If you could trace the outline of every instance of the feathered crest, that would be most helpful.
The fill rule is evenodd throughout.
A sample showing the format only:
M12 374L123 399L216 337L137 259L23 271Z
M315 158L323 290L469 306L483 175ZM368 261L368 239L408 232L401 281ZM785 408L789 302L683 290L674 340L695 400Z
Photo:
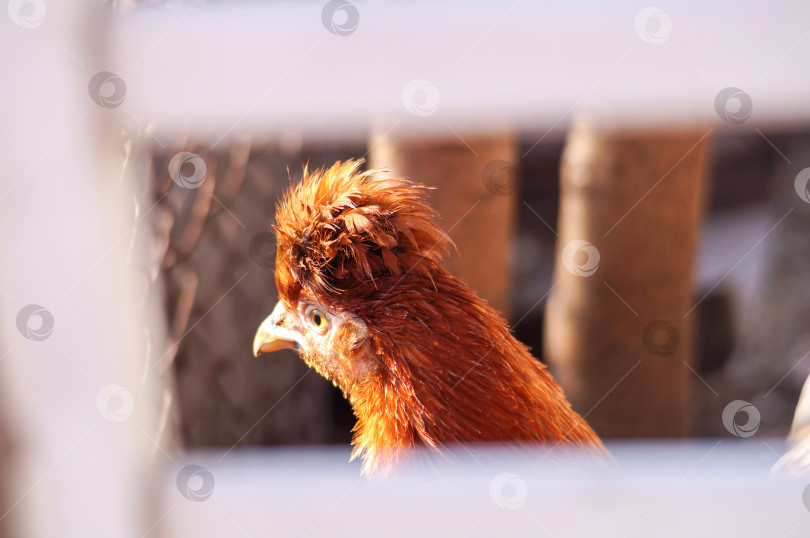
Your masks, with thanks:
M376 288L378 278L388 276L408 276L430 279L433 268L453 242L435 224L436 214L426 201L427 187L402 179L374 179L373 174L387 170L380 169L361 172L362 159L336 163L329 169L320 169L311 174L305 166L302 181L290 189L277 208L276 216L277 252L276 276L279 292L294 302L302 288L307 287L317 295L344 294L361 282Z

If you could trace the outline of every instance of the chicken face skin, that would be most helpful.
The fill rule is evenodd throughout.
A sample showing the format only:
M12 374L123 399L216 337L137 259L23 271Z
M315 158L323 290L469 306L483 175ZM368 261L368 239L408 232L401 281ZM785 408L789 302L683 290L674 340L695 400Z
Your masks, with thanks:
M297 304L293 305L283 300L279 301L271 314L261 325L254 340L254 355L271 352L280 349L289 348L297 350L305 363L346 393L350 393L353 388L370 377L376 369L373 354L369 352L368 329L364 321L355 315L330 309L311 296L302 296Z

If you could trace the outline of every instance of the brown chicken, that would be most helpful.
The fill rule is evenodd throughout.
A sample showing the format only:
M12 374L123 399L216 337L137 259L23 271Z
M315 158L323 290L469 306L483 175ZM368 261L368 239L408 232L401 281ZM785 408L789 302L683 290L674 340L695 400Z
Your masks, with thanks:
M292 187L278 206L276 216L277 255L275 276L280 298L271 315L260 326L252 346L255 355L286 348L297 349L306 363L342 390L356 414L352 457L362 456L364 474L383 475L416 444L438 449L454 443L519 441L583 445L602 455L605 451L596 434L570 406L561 389L540 362L513 335L502 317L458 278L448 272L440 262L452 241L435 225L435 214L426 201L427 188L402 179L373 179L375 171L359 172L362 161L349 161L309 174L305 168L302 183Z

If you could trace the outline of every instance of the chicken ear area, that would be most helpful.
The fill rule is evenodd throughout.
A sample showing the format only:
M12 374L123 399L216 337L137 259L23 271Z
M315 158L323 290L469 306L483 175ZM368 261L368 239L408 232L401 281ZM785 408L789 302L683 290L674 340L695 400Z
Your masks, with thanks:
M343 340L349 349L355 350L361 347L365 342L368 335L368 328L365 322L359 317L355 315L351 315L344 322L341 329Z

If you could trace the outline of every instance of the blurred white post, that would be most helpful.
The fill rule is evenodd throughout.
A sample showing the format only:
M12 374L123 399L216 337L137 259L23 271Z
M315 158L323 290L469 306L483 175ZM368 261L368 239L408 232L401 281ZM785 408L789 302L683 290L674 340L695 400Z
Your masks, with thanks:
M0 145L0 267L0 390L11 431L15 474L2 520L11 523L13 536L142 536L155 521L145 517L147 462L154 430L151 389L139 378L146 358L140 302L135 285L140 256L131 239L135 229L133 188L121 172L123 159L120 141L115 147L115 110L99 106L91 98L87 87L104 62L95 56L105 49L95 1L63 3L11 2L0 32L0 63L3 67Z

